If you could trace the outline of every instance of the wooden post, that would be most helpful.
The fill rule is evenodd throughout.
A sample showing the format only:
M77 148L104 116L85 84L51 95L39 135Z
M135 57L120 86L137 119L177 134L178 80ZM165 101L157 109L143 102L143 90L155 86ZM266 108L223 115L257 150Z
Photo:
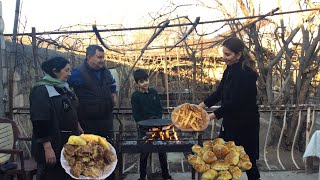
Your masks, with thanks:
M196 67L196 60L197 62L196 57L196 53L194 50L192 53L191 59L192 57L193 63L193 71L192 75L193 73L192 78L193 76L192 85L192 102L195 103L195 99L196 83L196 74L197 76Z
M200 60L200 80L202 86L203 84L203 64L204 60L203 55L203 44L201 40L201 45Z
M169 106L169 94L168 81L168 77L167 66L167 62L168 64L167 60L166 47L165 49L165 66L164 70L165 80L166 89L167 103L167 109Z
M34 65L35 75L35 79L37 80L39 79L38 62L38 55L36 41L36 28L34 27L32 27L32 45L33 55Z
M181 86L180 81L181 83L180 76L180 60L179 53L178 49L180 48L176 48L177 64L178 62L177 67L178 81L177 85L178 83L178 100L176 106L178 106L181 102Z
M19 17L20 7L20 0L16 0L16 4L15 15L13 31L12 42L12 49L11 47L12 52L11 52L8 64L9 68L9 72L8 77L9 77L8 88L8 95L9 113L9 119L13 119L13 91L14 73L14 69L17 53L16 36L17 38L17 26Z
M123 180L121 179L123 179L122 174L123 176L122 167L123 167L122 160L122 152L121 148L120 143L122 136L121 138L120 134L116 134L116 139L115 146L117 154L118 160L118 162L116 168L115 175L115 179Z
M0 117L5 117L5 108L3 99L4 97L3 80L3 63L6 55L5 52L5 42L3 34L4 28L4 22L2 16L2 3L0 0L0 80L1 78L0 85Z

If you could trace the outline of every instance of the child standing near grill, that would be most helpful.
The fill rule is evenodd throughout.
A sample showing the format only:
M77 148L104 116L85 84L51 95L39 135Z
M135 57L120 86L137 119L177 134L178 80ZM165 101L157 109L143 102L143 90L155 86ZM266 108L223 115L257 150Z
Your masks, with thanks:
M136 122L149 119L162 119L162 107L160 101L159 95L155 89L149 87L149 77L147 72L141 69L137 69L133 74L134 78L137 88L137 90L132 94L131 101L133 116ZM144 152L140 154L140 176L139 180L145 180L147 173L147 160L150 153ZM162 177L166 180L172 179L168 172L167 163L167 157L166 153L159 153L159 159L162 172ZM139 127L139 137L145 136L148 129L143 127Z

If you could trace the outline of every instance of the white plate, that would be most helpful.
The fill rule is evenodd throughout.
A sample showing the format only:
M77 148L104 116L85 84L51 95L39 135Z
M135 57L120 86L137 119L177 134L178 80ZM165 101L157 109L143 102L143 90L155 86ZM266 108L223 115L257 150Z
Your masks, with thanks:
M71 169L71 168L68 163L64 156L63 151L64 153L64 147L61 152L60 159L61 164L63 168L64 168L66 173L70 175L72 178L77 179L94 179L91 177L89 177L81 175L78 177L73 176L70 171ZM109 146L116 157L116 160L108 166L108 167L100 176L95 179L104 179L108 177L115 169L117 164L117 157L115 149L108 141Z

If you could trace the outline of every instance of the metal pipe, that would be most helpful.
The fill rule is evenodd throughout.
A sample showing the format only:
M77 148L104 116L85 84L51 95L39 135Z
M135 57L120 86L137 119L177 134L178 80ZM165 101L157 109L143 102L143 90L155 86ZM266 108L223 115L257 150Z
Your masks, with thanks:
M280 137L277 148L277 157L278 161L281 166L283 170L286 170L282 163L280 159L280 154L279 152L281 143L283 136L284 131L286 124L286 119L287 111L285 111L284 115L282 128L281 132Z
M300 168L297 164L294 158L294 149L295 143L298 133L300 125L301 117L301 110L299 110L299 114L298 123L294 137L293 142L291 149L291 156L292 160L295 165L297 169L301 169Z
M220 22L226 22L238 20L247 19L252 19L261 17L274 16L284 14L288 14L300 12L315 11L319 11L320 9L320 8L312 8L308 9L298 10L284 12L280 13L276 13L265 15L246 16L246 17L233 18L223 19L208 21L199 22L198 24L208 24ZM109 29L99 30L99 32L105 32L124 31L143 30L159 28L165 27L165 25L160 25L162 26L151 26L143 27L123 28L119 28ZM36 33L36 35L40 35L61 34L68 34L73 33L77 34L86 33L92 33L95 31L91 30L81 30L79 31L70 31L52 32L54 31L48 32L42 32ZM177 27L194 25L194 23L190 22L191 23L173 24L166 26L168 27ZM30 33L19 33L18 36L21 36L30 35ZM12 34L4 34L4 36L12 36Z
M306 132L306 147L308 146L310 139L311 129L310 129L312 121L311 123L311 116L310 118L311 114L311 109L309 106L307 109L307 117Z
M272 116L273 118L273 113L271 110L270 115L270 117L269 124L266 137L264 147L264 160L268 169L268 170L272 170L271 169L267 161L266 154L266 149L268 140L268 136L271 128L272 118L273 120Z

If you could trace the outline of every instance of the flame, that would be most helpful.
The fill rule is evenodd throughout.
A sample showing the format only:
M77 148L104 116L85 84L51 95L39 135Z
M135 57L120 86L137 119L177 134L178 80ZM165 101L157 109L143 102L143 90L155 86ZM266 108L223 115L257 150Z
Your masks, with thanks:
M164 130L168 130L174 125L172 124L162 127L163 132Z
M170 132L171 131L167 130L165 132L165 136L168 140L170 137Z
M151 131L146 133L151 135L149 137L146 141L147 142L154 140L154 138L157 139L164 141L167 140L178 140L177 132L175 130L173 126L173 124L167 126L165 126L161 128L156 128L156 127L149 129Z
M174 134L173 133L174 140L178 140L178 137L176 132L173 126L172 130Z
M163 132L159 132L160 138L162 140L164 140L165 139L164 134Z

